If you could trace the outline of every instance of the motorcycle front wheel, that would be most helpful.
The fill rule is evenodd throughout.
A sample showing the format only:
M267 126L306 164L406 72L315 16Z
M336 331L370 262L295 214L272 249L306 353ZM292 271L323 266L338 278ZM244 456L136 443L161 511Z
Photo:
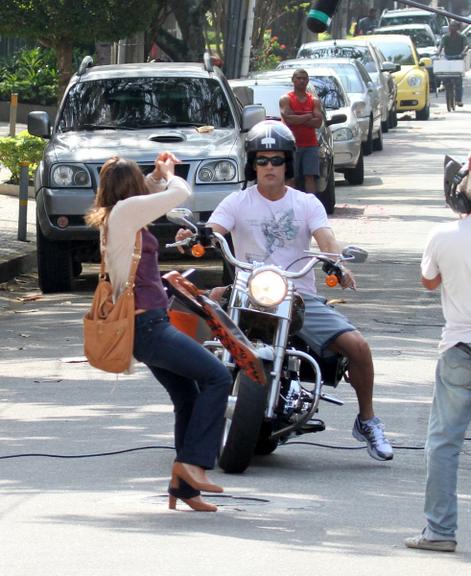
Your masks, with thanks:
M224 428L219 458L219 465L226 473L241 473L245 471L250 463L255 451L264 418L268 385L262 386L252 380L240 370L235 376L232 392L228 399ZM270 371L265 367L268 384Z

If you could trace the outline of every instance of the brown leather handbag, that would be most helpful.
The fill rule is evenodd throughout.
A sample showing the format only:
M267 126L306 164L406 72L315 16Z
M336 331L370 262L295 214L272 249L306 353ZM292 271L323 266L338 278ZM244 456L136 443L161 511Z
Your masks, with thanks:
M98 284L93 297L91 308L84 318L83 334L84 340L84 353L90 365L107 372L120 373L129 369L132 359L134 340L135 310L134 287L134 281L141 254L141 235L140 230L136 236L130 272L124 290L114 304L113 301L113 290L105 269L106 235L103 242L103 251L101 255L100 271Z

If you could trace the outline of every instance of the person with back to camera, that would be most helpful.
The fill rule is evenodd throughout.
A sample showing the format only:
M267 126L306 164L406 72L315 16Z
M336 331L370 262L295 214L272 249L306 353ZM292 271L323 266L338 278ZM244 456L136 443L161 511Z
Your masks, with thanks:
M446 58L451 59L459 59L464 57L468 49L468 45L467 38L460 31L461 24L455 20L451 20L448 33L443 36L437 53L437 57L439 57L443 51ZM462 107L463 105L463 76L455 79L456 101L456 105Z
M319 101L316 96L307 91L309 76L304 69L300 68L293 71L292 80L294 90L282 96L279 103L281 118L294 134L296 140L295 167L294 171L297 179L304 178L304 190L308 193L316 193L316 180L319 176L320 172L319 145L315 129L320 127L322 123L322 116Z
M246 139L247 160L245 173L246 181L256 180L256 184L241 191L232 193L221 202L209 218L208 226L223 236L231 232L236 258L241 260L262 262L286 269L290 264L304 256L313 238L322 252L340 253L340 247L329 224L323 204L313 195L304 193L285 185L285 179L292 179L295 142L293 134L285 124L275 121L265 121L255 125L248 133ZM355 391L359 406L359 413L354 423L352 434L359 441L366 442L369 455L376 460L392 460L394 451L385 436L382 422L374 413L372 400L374 373L370 349L360 332L340 313L326 304L326 300L316 295L314 271L302 278L295 280L296 287L303 297L305 304L304 326L299 334L308 345L320 355L339 353L349 358L348 379ZM355 282L350 271L345 268L341 286L355 288ZM180 229L175 237L177 241L191 235L190 231ZM300 262L291 269L296 270L303 266ZM212 297L217 297L215 290Z
M174 509L178 498L197 511L216 511L217 507L202 500L199 491L222 492L222 488L208 480L206 470L214 467L222 432L227 398L232 381L229 373L220 361L191 338L174 328L168 321L167 312L168 299L161 280L158 259L158 242L146 226L189 198L191 191L186 181L174 175L174 166L178 161L172 153L164 152L156 159L154 171L145 178L135 162L115 156L106 162L100 172L100 180L94 205L86 217L87 223L100 229L101 242L105 244L106 268L109 274L115 298L121 293L128 278L137 231L142 233L142 250L135 281L135 334L133 355L138 360L146 364L154 376L166 389L174 405L176 458L172 468L172 475L169 487L169 508Z
M460 453L462 449L467 429L471 421L471 303L470 294L471 260L471 179L468 174L458 186L453 184L445 190L447 203L459 215L459 219L438 225L430 232L421 261L422 284L429 291L441 287L442 310L445 322L439 346L439 357L436 369L434 395L429 421L425 451L426 463L425 515L426 526L420 535L405 539L406 547L445 552L454 552L456 548L457 512L457 477Z

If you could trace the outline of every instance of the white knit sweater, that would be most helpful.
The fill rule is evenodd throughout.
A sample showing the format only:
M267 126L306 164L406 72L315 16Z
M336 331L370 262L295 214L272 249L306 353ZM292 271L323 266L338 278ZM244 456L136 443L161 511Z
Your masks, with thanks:
M137 231L163 215L174 207L178 206L191 197L192 191L186 181L179 177L174 176L168 180L168 184L165 188L149 175L146 178L146 183L150 191L149 195L134 196L118 202L111 210L108 220L107 240L105 254L106 269L110 277L115 301L122 292L129 275L135 239ZM103 228L100 231L101 243L103 239Z

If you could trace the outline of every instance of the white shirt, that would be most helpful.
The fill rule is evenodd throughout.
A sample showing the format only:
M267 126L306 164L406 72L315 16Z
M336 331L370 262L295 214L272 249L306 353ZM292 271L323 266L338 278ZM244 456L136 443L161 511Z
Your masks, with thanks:
M255 185L231 194L222 201L210 217L208 224L218 224L231 232L236 256L239 260L250 262L254 261L277 265L286 270L297 271L307 264L308 257L293 264L297 259L308 256L303 252L310 248L312 233L321 228L330 228L326 212L321 202L312 194L308 194L288 187L283 198L273 201L262 196ZM303 293L316 294L314 271L295 281L297 289Z
M442 279L441 288L441 296L443 313L445 322L439 347L441 353L460 342L471 344L471 215L465 218L438 225L430 233L423 255L421 264L422 276L430 280L440 274Z

